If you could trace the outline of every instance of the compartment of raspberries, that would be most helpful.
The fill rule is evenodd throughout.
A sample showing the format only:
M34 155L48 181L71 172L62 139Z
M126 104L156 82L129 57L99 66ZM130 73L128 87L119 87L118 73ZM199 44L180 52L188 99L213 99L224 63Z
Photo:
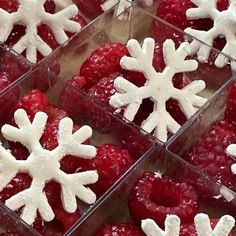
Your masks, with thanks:
M211 101L198 117L193 121L191 125L172 142L167 147L170 151L176 154L200 171L219 183L222 184L221 191L225 196L228 202L230 202L235 205L235 146L235 107L235 97L236 85L233 79L227 83ZM196 186L200 191L206 188L194 180L192 184ZM214 194L210 198L215 199L212 203L215 201L224 202L221 198L215 198ZM184 144L181 149L181 143ZM208 193L206 197L210 197Z
M236 171L236 84L233 77L236 69L235 2L226 0L97 0L22 0L0 1L0 40L3 44L0 48L0 129L0 236L36 235L125 236L231 236L235 235L236 197L235 181Z
M190 165L185 163L181 160L177 160L172 153L158 151L148 158L135 170L127 177L126 186L126 194L121 196L118 191L125 186L119 186L116 193L111 196L112 200L108 200L103 202L78 229L77 233L83 235L94 235L98 236L119 235L133 235L137 236L168 235L187 236L210 235L235 235L233 229L235 221L233 215L236 208L229 203L223 205L221 201L211 205L212 199L204 196L202 192L192 184L195 181L207 186L208 194L224 197L220 192L219 186L213 181L193 169ZM189 173L184 175L181 173ZM115 202L114 206L111 202ZM229 212L233 213L230 216Z
M153 142L149 137L138 132L132 127L126 125L111 114L98 104L84 96L78 89L66 87L61 81L49 76L47 72L37 68L29 77L14 87L12 91L18 91L20 95L17 99L12 97L7 93L2 96L2 100L12 99L12 105L3 107L8 115L2 124L1 133L1 172L0 176L1 182L0 201L13 212L14 216L23 221L39 233L43 235L64 235L69 229L83 218L88 210L95 204L96 200L103 196L117 181L121 181L123 175L129 171L140 158L151 153L154 146ZM34 88L34 77L40 75L50 80L53 85L46 93ZM30 232L25 229L19 230L18 226L12 222L9 226L3 221L2 235L23 235ZM101 126L99 126L100 117L109 120L112 129L104 134ZM62 105L69 100L77 108L74 114L65 110ZM76 114L76 119L71 118Z
M227 64L220 68L214 64L215 60L223 57L217 50L207 46L196 39L190 37L167 23L156 18L137 6L133 6L130 12L132 20L126 20L113 17L109 12L96 20L88 26L87 30L83 31L71 40L69 44L62 47L52 56L61 69L59 75L67 82L66 87L74 87L83 91L89 97L104 105L114 114L134 123L147 133L151 133L156 138L163 143L178 132L185 123L190 119L206 104L208 99L218 91L232 76L231 66ZM101 116L98 125L102 127L104 133L111 129L109 120ZM66 100L63 105L66 110L75 114L76 110L70 102L72 98ZM209 58L202 60L200 53L204 50L209 53ZM181 40L173 37L169 37L168 33L181 35ZM89 40L80 41L80 36L85 37L86 33ZM199 48L199 52L193 51L194 45ZM123 27L122 33L117 33L117 29L121 29ZM65 87L69 97L70 91ZM96 27L97 31L93 32Z

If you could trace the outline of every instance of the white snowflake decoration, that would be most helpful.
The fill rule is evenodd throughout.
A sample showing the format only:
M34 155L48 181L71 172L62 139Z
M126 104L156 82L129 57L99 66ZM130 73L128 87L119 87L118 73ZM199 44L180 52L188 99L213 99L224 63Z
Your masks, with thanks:
M181 44L179 48L176 51L173 40L166 40L163 46L163 53L166 66L163 72L157 72L154 68L152 64L154 53L155 43L152 38L145 38L142 49L137 40L131 39L127 45L131 57L124 56L120 61L121 67L127 70L142 72L145 76L147 80L145 85L141 87L138 87L122 77L119 77L115 80L114 85L118 92L110 98L110 105L115 108L119 108L126 106L124 117L130 121L133 121L140 107L143 100L148 98L154 102L154 109L147 119L142 123L141 128L150 134L154 130L155 137L164 142L167 140L168 131L174 133L179 130L180 126L169 114L166 109L166 102L171 98L177 100L186 117L189 118L196 112L197 108L203 105L208 100L196 94L205 89L205 82L200 80L194 81L182 89L178 89L173 86L172 79L176 73L194 71L197 69L198 63L194 60L184 60L189 53L189 44L185 42Z
M232 144L228 146L226 150L227 154L228 154L236 158L236 144ZM231 170L233 174L236 174L236 164L234 164L231 166Z
M65 8L73 3L72 2L71 0L54 0L55 3L57 7L61 8Z
M212 46L215 39L219 37L225 37L227 43L222 50L223 54L219 54L215 61L215 65L221 68L228 64L229 59L224 55L228 55L232 58L236 59L236 0L231 0L228 9L224 11L220 12L217 8L217 0L191 0L198 8L192 8L187 10L186 14L188 19L192 20L196 19L209 18L213 20L214 26L210 30L206 31L197 30L189 28L185 29L185 32L200 40L208 45ZM203 61L203 62L208 60L211 48L194 39L190 45L191 47L191 51L194 55L197 51L199 61ZM232 60L231 65L233 70L236 70L236 61Z
M173 215L169 215L166 217L165 224L165 230L163 231L155 222L155 221L150 219L142 220L141 225L141 227L144 233L148 236L179 236L180 230L180 220L178 216Z
M68 40L68 36L66 35L65 31L75 33L79 32L81 29L81 25L75 21L69 20L78 14L78 8L74 4L69 6L62 10L56 13L52 14L46 12L43 6L46 0L18 0L20 4L17 12L10 13L0 8L0 41L5 42L8 38L15 24L20 24L26 26L26 34L20 38L18 42L14 46L13 44L13 49L20 54L26 50L26 58L33 63L37 63L37 50L44 56L48 56L52 51L49 45L38 35L37 28L40 24L44 24L48 25L51 29L54 35L56 40L59 44L63 44Z
M232 216L228 215L221 217L216 226L212 229L209 217L208 215L204 214L201 213L201 214L196 215L194 220L197 233L198 236L228 236L235 224L235 220Z
M58 138L58 145L55 149L51 151L43 149L39 141L44 131L47 120L47 114L40 112L36 113L35 117L32 123L30 121L26 113L23 109L19 109L14 113L15 121L19 128L9 125L2 126L2 135L8 140L21 143L29 150L30 154L27 160L16 160L12 154L0 144L0 192L14 178L16 174L21 172L28 173L32 178L31 186L27 189L20 192L8 199L5 203L7 207L14 211L23 207L21 218L29 224L33 223L36 217L37 210L44 221L50 221L55 217L51 207L48 202L44 189L46 183L53 180L59 183L62 189L61 196L64 209L70 213L76 212L77 206L76 197L89 204L96 202L96 195L88 188L83 186L95 183L98 179L98 175L96 171L89 171L72 174L67 174L60 169L60 160L67 155L71 155L88 159L95 157L96 153L96 149L94 146L81 144L86 140L92 136L92 129L88 126L84 126L72 134L73 126L73 121L67 117L62 119L59 124Z
M117 5L114 16L118 16L118 19L122 20L127 18L127 15L121 13L125 12L125 10L128 10L132 5L133 0L107 0L106 2L101 5L101 9L102 8L104 12L110 9L116 5ZM140 0L141 3L145 6L151 6L153 4L153 0Z
M214 230L212 229L209 217L208 215L201 213L196 215L194 219L196 231L198 236L228 236L230 232L233 228L235 224L235 220L232 216L226 215L220 218L220 219L217 224L214 228ZM142 220L141 227L144 233L148 236L179 236L180 234L180 220L178 216L174 215L169 215L166 217L165 224L165 230L163 231L154 221L150 219Z

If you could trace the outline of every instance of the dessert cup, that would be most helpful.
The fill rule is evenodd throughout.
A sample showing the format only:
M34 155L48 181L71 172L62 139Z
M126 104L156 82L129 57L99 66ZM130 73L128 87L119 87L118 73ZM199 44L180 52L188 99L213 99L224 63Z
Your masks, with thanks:
M114 189L136 165L135 163L141 161L145 156L149 156L156 149L156 145L152 139L148 134L140 134L135 127L133 127L122 120L117 118L106 109L87 97L80 91L72 87L70 91L76 99L77 103L76 105L82 113L78 120L74 120L74 124L86 125L85 124L92 126L93 134L91 139L91 144L97 146L104 144L113 144L122 147L122 136L127 133L139 141L139 151L132 155L132 161L126 171L116 180L112 186L97 197L99 203L99 196L106 195ZM12 105L13 108L21 97L23 97L35 88L34 78L39 77L41 78L41 83L44 83L44 79L50 85L48 90L44 93L51 105L54 105L59 107L61 96L64 86L64 84L60 78L55 77L55 75L43 70L44 69L37 68L23 79L14 84L10 90L1 95L1 100L6 101L12 99L11 91L20 91L18 100L14 98ZM4 220L2 224L4 227L3 232L16 232L22 235L38 235L33 229L33 228L23 223L19 216L2 205L1 206L1 219ZM110 122L114 125L112 130L108 133L104 134L93 127L94 121L89 118L94 111L99 116L109 117ZM89 211L96 207L97 203L90 205L78 201L78 207L81 213L81 217L78 222L85 218ZM9 110L9 117L12 117L13 110ZM6 141L3 137L2 140L3 146L6 145ZM62 98L66 100L66 97ZM65 232L66 235L69 235Z

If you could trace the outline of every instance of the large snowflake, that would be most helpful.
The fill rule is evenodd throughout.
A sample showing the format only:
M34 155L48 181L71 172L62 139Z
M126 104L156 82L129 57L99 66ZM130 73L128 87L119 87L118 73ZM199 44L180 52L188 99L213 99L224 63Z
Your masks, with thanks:
M53 180L57 182L61 185L61 197L64 209L71 213L76 211L77 207L76 197L89 204L95 203L96 195L88 188L83 186L94 183L98 180L98 175L96 171L89 171L72 174L67 174L60 169L60 161L64 156L69 155L86 158L93 158L96 154L96 148L90 145L81 144L86 140L92 136L92 129L88 126L84 126L72 134L73 127L73 123L71 119L67 117L62 119L59 124L58 138L58 146L52 151L46 150L42 147L39 141L44 131L47 121L47 115L42 112L37 112L34 119L31 123L26 113L22 108L15 112L15 121L19 128L9 125L2 126L2 135L8 140L22 143L28 150L30 154L26 160L16 160L12 154L0 144L0 192L14 178L17 173L24 172L29 174L32 178L32 182L30 187L18 193L5 201L6 206L14 211L23 207L21 218L29 224L34 222L38 210L43 220L50 221L54 218L54 214L44 191L45 184Z
M220 218L220 219L214 228L215 229L212 229L210 220L208 215L200 213L196 215L194 220L196 231L198 236L228 236L230 233L235 224L235 220L232 216L226 215ZM174 215L169 215L166 217L165 224L165 230L163 231L153 220L149 219L143 220L141 226L144 233L148 236L179 236L180 234L180 220L178 216Z
M126 14L120 14L125 12L125 10L129 10L131 8L133 0L106 0L101 6L104 12L110 9L116 5L115 16L119 16L117 17L121 20L128 18ZM138 0L145 6L151 6L153 4L153 0Z
M215 61L215 65L218 67L222 67L228 64L228 58L224 55L228 55L232 58L236 59L236 0L231 0L228 9L224 11L220 12L217 8L217 0L191 0L198 8L192 8L187 10L186 14L188 19L194 19L209 18L213 20L214 24L212 28L207 31L197 30L189 28L185 29L185 32L191 35L200 40L208 45L212 46L215 39L219 37L225 37L226 41L226 44L222 50L223 54L219 54ZM192 53L198 53L198 59L201 61L207 61L211 50L211 48L207 46L196 40L193 40L191 44L191 49ZM232 60L231 63L232 69L236 70L236 61Z
M144 86L138 87L122 77L118 77L115 81L114 85L118 92L110 98L110 105L115 108L119 108L126 106L124 117L129 120L133 121L140 107L143 100L148 98L154 102L154 106L153 111L147 119L142 123L141 128L150 134L154 130L155 137L164 142L167 140L168 131L172 133L177 132L180 126L171 116L166 109L166 102L171 98L177 100L187 118L189 118L196 112L197 108L203 105L206 101L206 99L196 94L205 89L205 82L200 80L194 81L182 89L178 89L173 86L172 79L176 73L193 71L197 69L198 63L194 60L185 60L185 59L189 52L189 43L182 43L176 51L175 46L172 40L166 40L163 46L163 53L166 66L162 72L157 72L152 64L153 60L155 44L154 40L151 38L145 38L142 49L137 40L130 39L127 45L131 57L124 56L120 61L121 67L127 70L142 72L145 76L147 80Z
M26 28L25 33L13 47L16 52L21 53L26 50L26 58L30 61L34 63L37 61L37 50L44 56L48 56L52 51L49 45L38 35L37 28L40 24L44 24L48 25L51 29L55 37L56 41L60 44L62 44L68 40L68 37L65 31L75 33L80 31L81 27L79 23L74 21L70 19L78 14L78 8L74 4L68 6L64 9L54 14L47 13L44 8L44 4L46 0L18 0L20 5L17 12L10 13L0 8L0 41L5 42L8 38L15 24L24 25Z

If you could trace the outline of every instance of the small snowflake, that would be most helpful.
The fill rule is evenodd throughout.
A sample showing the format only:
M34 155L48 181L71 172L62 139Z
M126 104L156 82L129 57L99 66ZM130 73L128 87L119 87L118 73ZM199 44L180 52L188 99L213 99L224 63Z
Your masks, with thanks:
M215 61L215 65L221 68L228 64L229 59L224 55L228 55L232 58L236 58L236 0L231 0L228 9L221 12L217 9L217 0L190 0L199 8L192 8L187 10L186 14L188 19L194 20L196 19L209 18L213 20L214 24L212 28L207 31L197 30L189 28L185 29L185 32L200 40L210 46L213 46L214 40L219 37L225 37L226 41L226 44L222 50L223 54L219 54ZM207 61L210 54L211 48L194 39L190 45L192 53L195 54L197 51L199 61ZM236 70L236 63L233 59L231 62L232 69Z
M236 158L236 144L232 144L228 146L226 150L227 154L228 154L233 157ZM231 170L233 174L236 174L236 164L234 164L231 166Z
M235 224L235 220L232 216L226 215L220 218L220 219L214 228L215 229L212 229L210 220L208 215L200 213L195 216L194 221L197 234L197 236L228 236L233 228ZM165 230L163 231L154 221L150 219L142 220L141 227L144 233L148 236L179 236L180 234L180 219L178 216L174 215L169 215L166 217L165 224Z
M86 140L92 136L92 129L88 126L84 126L72 134L73 126L73 121L67 117L62 119L59 124L58 138L58 145L53 151L45 150L40 143L40 139L44 131L47 121L47 115L42 112L37 112L32 123L30 121L26 113L23 109L19 109L14 113L15 121L19 128L9 125L2 126L2 135L8 140L22 143L28 150L30 154L26 160L16 160L12 154L0 144L0 191L10 183L17 173L28 173L32 178L32 182L30 187L14 195L5 202L6 206L14 211L23 207L21 218L29 224L33 223L36 217L38 211L44 221L50 221L54 219L54 214L44 191L45 184L53 180L57 182L61 185L61 199L65 210L70 213L76 212L77 206L76 197L85 202L92 205L96 200L96 195L88 188L83 186L95 183L98 179L98 175L96 171L88 171L71 174L67 174L60 169L60 162L64 156L71 155L88 159L95 157L96 153L96 148L90 145L81 144Z
M148 236L179 236L180 230L180 218L174 215L169 215L166 217L165 224L165 230L163 231L155 222L155 221L150 219L142 220L141 225L141 227L144 233Z
M228 236L233 228L235 224L235 220L232 216L228 215L223 215L225 216L221 217L214 228L215 229L212 229L210 220L208 215L204 214L200 213L202 214L197 214L194 219L194 221L197 233L198 236L222 236Z
M48 25L51 29L55 37L56 41L60 44L64 43L69 39L65 31L75 33L79 32L81 29L81 25L77 22L70 19L78 14L78 8L73 4L58 12L53 14L46 12L44 8L44 4L46 0L19 0L20 5L17 12L10 13L0 8L0 20L1 24L0 29L0 41L5 42L8 38L15 24L25 25L26 29L26 34L20 38L18 42L14 46L13 44L13 49L20 54L26 50L26 57L30 62L36 63L37 59L37 50L44 56L48 56L52 51L49 45L38 35L37 28L39 25L44 24Z
M123 14L122 14L125 10L129 10L131 8L133 0L106 0L101 6L104 12L110 9L116 5L117 5L114 16L118 16L118 19L122 20L127 18L127 15ZM153 0L138 0L145 6L151 6L153 4Z
M148 98L154 102L154 110L147 119L141 124L141 128L150 134L154 130L155 137L164 142L167 140L168 131L174 133L179 130L180 126L171 116L166 109L166 102L171 98L177 100L186 117L189 118L196 112L197 108L203 105L208 100L196 94L205 89L205 82L200 80L194 81L182 89L178 89L173 86L172 78L177 73L195 71L198 65L196 60L185 60L185 59L189 52L189 44L185 42L176 50L172 40L166 40L163 46L163 52L166 68L161 72L156 71L152 64L154 53L155 44L154 40L150 38L146 38L143 44L143 48L141 48L137 40L131 39L127 45L131 57L124 56L120 61L121 67L127 70L142 72L145 76L147 80L145 85L141 87L138 87L122 77L119 77L115 80L114 85L118 92L110 98L110 105L117 109L127 105L123 116L128 120L133 121L140 107L143 100Z

